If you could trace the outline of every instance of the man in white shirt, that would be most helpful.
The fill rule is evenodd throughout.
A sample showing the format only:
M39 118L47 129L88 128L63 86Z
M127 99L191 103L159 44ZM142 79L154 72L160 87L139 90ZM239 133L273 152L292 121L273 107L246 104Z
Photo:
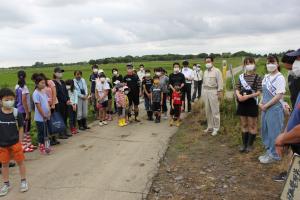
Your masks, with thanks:
M139 68L141 69L137 72L137 74L140 80L140 82L142 82L144 77L145 77L145 69L143 64L140 64Z
M193 70L189 68L189 62L186 60L182 62L183 66L182 73L183 73L185 77L186 83L184 87L182 92L183 96L184 102L186 102L185 100L187 97L188 108L188 112L191 112L191 92L192 82L194 79L194 74ZM186 103L184 103L184 109L185 111L185 107Z
M200 67L201 67L200 64L196 64L198 65L194 65L193 69L193 73L194 81L193 79L194 86L194 90L192 98L192 101L193 103L196 98L196 95L199 100L201 96L202 86L202 81L203 73ZM198 92L198 96L197 94Z

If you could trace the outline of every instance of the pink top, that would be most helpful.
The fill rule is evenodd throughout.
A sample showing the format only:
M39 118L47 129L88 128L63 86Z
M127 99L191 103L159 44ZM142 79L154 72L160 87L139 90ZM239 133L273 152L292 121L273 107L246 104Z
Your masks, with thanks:
M55 83L51 80L49 80L47 81L48 87L47 86L44 90L48 97L48 102L50 106L54 105L58 103L58 99L57 98L53 99L53 93L52 88L55 88Z
M120 91L117 91L116 94L116 103L118 107L120 107L125 108L126 106L126 98L124 93Z

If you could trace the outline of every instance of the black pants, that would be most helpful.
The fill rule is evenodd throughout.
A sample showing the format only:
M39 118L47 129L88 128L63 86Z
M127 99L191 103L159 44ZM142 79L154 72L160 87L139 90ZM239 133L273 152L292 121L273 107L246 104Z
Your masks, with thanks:
M191 111L191 88L192 84L190 83L186 83L183 89L182 96L183 96L184 106L184 111L186 106L186 105L185 101L186 103L186 99L187 99L188 107L188 111Z
M196 95L198 99L201 97L202 87L202 80L200 81L194 81L194 90L192 100L195 100L196 99ZM198 97L197 94L197 92L198 93Z
M163 113L167 113L168 109L167 106L167 93L163 93L163 100L162 111Z
M60 114L63 119L66 126L67 127L68 110L67 104L65 103L58 102L60 103L56 104L55 109L56 111L60 113ZM66 134L64 133L58 133L61 134Z
M73 110L73 106L71 105L66 106L68 107L69 123L69 128L76 128L77 113L78 112Z

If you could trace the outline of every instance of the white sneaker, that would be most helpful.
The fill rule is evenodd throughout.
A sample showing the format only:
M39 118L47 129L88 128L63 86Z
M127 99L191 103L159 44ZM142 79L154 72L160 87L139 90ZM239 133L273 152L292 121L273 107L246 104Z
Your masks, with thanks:
M8 194L10 187L9 185L5 184L0 188L0 197L6 196Z
M27 181L21 181L20 188L20 192L23 192L21 193L26 192L27 192L29 188L28 189L28 185Z
M163 119L167 120L168 118L167 114L164 114Z
M212 136L216 136L218 133L219 129L214 128L212 133L211 134Z
M101 122L105 125L107 125L109 123L106 121Z
M99 122L99 126L103 126L104 125L103 122Z
M261 161L262 159L266 159L267 155L268 157L268 152L265 152L264 154L258 157L258 160Z
M267 156L261 159L260 162L260 163L264 164L268 164L278 161L276 160L270 156L268 154Z

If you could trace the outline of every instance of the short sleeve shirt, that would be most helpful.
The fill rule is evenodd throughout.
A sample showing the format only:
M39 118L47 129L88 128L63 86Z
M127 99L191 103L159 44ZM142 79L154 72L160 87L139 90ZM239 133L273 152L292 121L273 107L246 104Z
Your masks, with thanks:
M98 93L99 97L103 97L105 93L106 90L110 90L110 87L108 83L106 82L102 83L99 81L97 81L96 85L96 89ZM108 100L108 96L106 96L103 100L103 102Z
M50 111L49 105L48 102L48 98L47 94L43 91L41 91L35 90L32 96L33 100L35 104L35 109L34 120L38 122L42 122L44 121L43 117L39 112L37 109L37 108L36 104L40 104L43 111L45 115L48 115Z
M2 109L0 109L0 147L6 147L11 146L19 142L19 136L18 127L20 128L24 126L24 121L21 113L18 113L17 119L13 113L7 114L2 112Z
M161 86L152 86L151 89L152 97L152 101L158 103L156 102L161 102L161 98L162 90Z

